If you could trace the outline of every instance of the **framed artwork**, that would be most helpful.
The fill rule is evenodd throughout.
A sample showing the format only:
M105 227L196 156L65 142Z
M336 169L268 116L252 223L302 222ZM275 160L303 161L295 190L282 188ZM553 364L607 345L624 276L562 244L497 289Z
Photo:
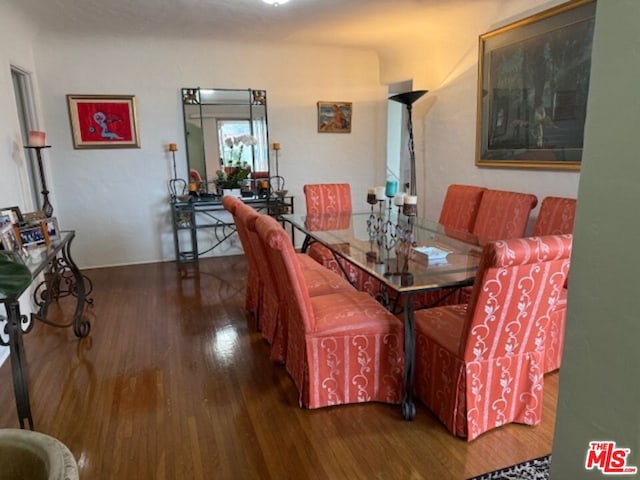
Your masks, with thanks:
M135 96L131 95L70 95L67 98L74 149L121 148L140 148Z
M47 219L45 212L43 210L39 210L37 211L25 213L23 215L23 221L26 223L34 223L39 222Z
M17 239L16 234L14 227L10 223L0 227L0 241L2 245L4 250L14 252L21 252L21 242Z
M8 216L12 224L23 223L24 219L20 209L17 205L16 206L0 209L0 216L4 217Z
M19 240L22 247L26 247L44 244L47 243L42 227L40 223L36 224L23 226L19 228Z
M590 76L592 44L595 21L595 0L574 0L480 36L479 45L476 165L486 167L556 169L579 170L582 158L584 130Z
M60 238L60 232L57 220L54 216L46 219L41 222L41 227L45 238L45 242L48 244L52 241L56 240Z
M331 102L317 101L318 119L318 132L323 133L351 133L352 111L352 102Z

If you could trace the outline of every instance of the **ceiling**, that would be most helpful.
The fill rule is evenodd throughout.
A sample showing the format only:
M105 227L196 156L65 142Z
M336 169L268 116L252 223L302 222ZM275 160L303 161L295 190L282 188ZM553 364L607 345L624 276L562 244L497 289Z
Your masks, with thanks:
M268 5L259 0L8 0L18 10L36 24L40 32L106 35L156 35L256 42L291 42L373 49L377 50L418 37L451 37L451 25L465 29L465 23L477 20L476 13L490 5L495 5L496 0L290 0L287 4L276 7Z

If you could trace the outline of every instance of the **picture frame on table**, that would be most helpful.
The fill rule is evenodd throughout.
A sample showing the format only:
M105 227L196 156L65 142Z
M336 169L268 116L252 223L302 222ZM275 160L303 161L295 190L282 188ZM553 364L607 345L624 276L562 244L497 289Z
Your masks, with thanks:
M47 240L41 224L37 223L38 224L30 224L19 227L19 241L22 247L29 247L46 244Z
M9 216L12 224L23 223L24 219L20 209L17 205L12 207L9 207L0 209L0 216L4 217Z
M47 219L45 212L42 210L36 210L38 211L23 213L23 219L24 223L36 223Z
M12 252L21 253L22 246L18 238L17 238L15 229L12 224L6 224L0 228L0 242L4 250Z
M581 165L591 64L591 54L595 21L595 0L572 0L566 3L481 35L479 41L476 159L476 166L485 167L579 170Z
M351 133L352 117L352 102L339 102L317 101L318 123L318 133Z
M52 241L58 240L61 237L57 219L56 217L52 217L44 220L40 223L45 239L47 246Z
M74 149L132 148L140 148L140 143L137 116L136 100L134 95L87 95L67 94L67 100Z

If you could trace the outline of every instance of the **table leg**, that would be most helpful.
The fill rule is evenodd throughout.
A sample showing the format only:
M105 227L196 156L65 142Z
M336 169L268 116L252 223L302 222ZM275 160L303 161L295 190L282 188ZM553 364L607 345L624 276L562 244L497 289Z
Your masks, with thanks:
M414 373L415 351L415 338L414 315L413 300L411 295L403 295L404 313L404 343L405 355L404 378L404 389L402 403L402 409L403 417L407 420L414 420L416 411L413 399L413 385Z
M22 322L27 323L27 317L20 314L19 302L15 301L7 304L7 327L9 340L10 358L17 413L21 429L25 429L25 418L27 421L30 429L34 430L30 405L27 378L26 359L23 342L22 333Z
M86 302L90 304L92 303L92 299L86 300L85 278L75 263L71 255L70 250L71 242L68 242L62 252L63 258L73 275L75 280L75 286L76 306L73 318L73 331L77 338L84 338L89 334L91 325L90 325L89 321L83 320L83 314Z

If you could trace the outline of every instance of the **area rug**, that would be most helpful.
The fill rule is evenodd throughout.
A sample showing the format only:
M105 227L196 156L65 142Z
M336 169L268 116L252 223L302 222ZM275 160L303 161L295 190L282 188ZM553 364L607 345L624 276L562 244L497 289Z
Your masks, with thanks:
M468 480L547 480L549 477L549 467L551 455L547 455L495 471L483 474Z

